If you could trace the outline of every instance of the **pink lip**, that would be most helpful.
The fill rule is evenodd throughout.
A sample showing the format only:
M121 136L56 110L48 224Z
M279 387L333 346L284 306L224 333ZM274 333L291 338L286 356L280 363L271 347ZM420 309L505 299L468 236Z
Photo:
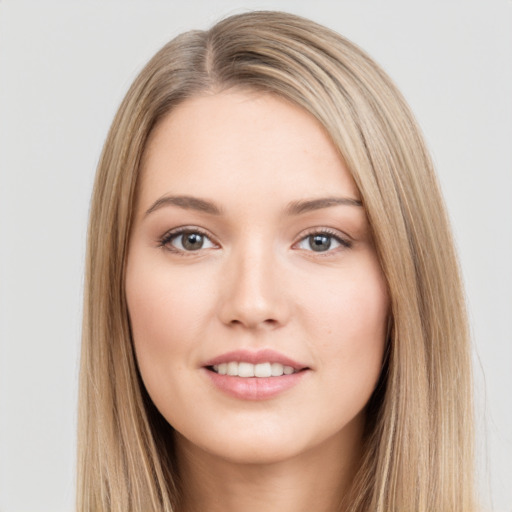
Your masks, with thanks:
M217 389L237 399L259 401L273 398L298 384L309 371L308 367L270 349L255 352L240 350L226 353L207 361L201 368ZM298 373L276 377L261 378L253 377L246 378L234 376L222 375L210 370L209 367L232 361L256 364L266 362L274 362L293 367Z
M285 366L290 366L294 368L294 370L299 370L307 368L307 365L302 364L291 359L271 349L266 349L255 352L244 350L233 351L223 354L205 362L202 367L212 366L233 361L238 362L247 362L253 364L268 362L272 362L279 363Z

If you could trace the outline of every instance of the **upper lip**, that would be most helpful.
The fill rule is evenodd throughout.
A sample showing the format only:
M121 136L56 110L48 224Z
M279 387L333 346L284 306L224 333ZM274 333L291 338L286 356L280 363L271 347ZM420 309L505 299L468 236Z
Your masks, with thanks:
M295 370L301 370L309 367L282 354L271 349L258 350L260 351L238 350L228 352L215 357L205 362L202 366L207 367L235 361L236 362L245 362L253 364L265 363L266 362L282 364L284 366L290 366Z

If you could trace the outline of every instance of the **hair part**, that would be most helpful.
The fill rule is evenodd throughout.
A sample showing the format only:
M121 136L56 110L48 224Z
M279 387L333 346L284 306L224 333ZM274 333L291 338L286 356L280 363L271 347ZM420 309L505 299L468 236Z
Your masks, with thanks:
M223 19L209 30L185 32L163 47L138 75L117 112L101 155L94 187L89 226L80 382L78 481L77 510L144 511L173 512L179 502L179 483L173 455L172 427L161 417L144 389L138 370L132 345L124 285L126 255L142 159L149 136L157 124L179 104L194 96L238 88L273 93L305 109L323 125L357 184L373 233L374 242L391 297L392 320L385 363L380 381L370 401L364 455L351 492L339 509L353 512L405 510L442 512L475 510L473 483L473 418L468 327L459 269L446 213L431 162L418 127L406 103L385 73L359 48L331 30L295 15L276 12L252 12Z

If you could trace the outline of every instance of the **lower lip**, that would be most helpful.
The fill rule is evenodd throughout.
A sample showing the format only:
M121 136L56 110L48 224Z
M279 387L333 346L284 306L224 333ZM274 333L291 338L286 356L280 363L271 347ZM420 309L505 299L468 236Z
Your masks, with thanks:
M308 370L303 370L290 375L284 375L277 377L250 377L246 378L226 375L221 375L205 368L203 368L213 384L221 391L237 399L259 401L273 398L297 385L308 372Z

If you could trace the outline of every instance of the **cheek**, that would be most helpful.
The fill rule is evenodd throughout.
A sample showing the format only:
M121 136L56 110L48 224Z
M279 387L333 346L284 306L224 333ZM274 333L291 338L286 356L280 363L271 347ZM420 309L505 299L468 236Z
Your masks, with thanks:
M143 251L138 252L135 248L129 256L126 275L126 296L137 363L145 387L155 405L172 425L176 414L181 412L190 398L191 389L182 385L186 380L188 370L197 363L198 340L202 339L200 335L209 321L211 308L211 291L206 276L195 278L182 270L174 268L163 262L145 256Z
M311 343L317 347L318 360L316 362L326 379L332 381L333 385L328 387L335 395L341 387L346 391L350 390L358 396L358 400L369 398L379 378L385 349L389 309L389 299L384 278L376 261L371 260L369 264L352 267L335 279L331 279L322 289L304 296L308 299L303 305L309 313L303 317L309 322L306 328L309 333L317 333L309 336Z
M342 346L342 341L357 338L361 341L368 340L378 340L385 336L389 309L389 299L386 284L378 265L372 258L367 264L353 265L337 273L332 273L329 279L323 280L321 286L314 282L307 282L304 290L301 294L304 299L301 306L308 312L307 316L322 332L322 336L327 346ZM337 339L340 343L332 343Z
M186 358L193 355L193 340L198 339L198 334L208 317L208 313L211 309L211 293L208 293L208 282L198 277L193 279L185 272L171 271L169 265L155 263L148 265L134 253L128 260L126 282L126 295L137 359L142 373L158 372L159 367L165 372L172 366L176 368L186 363ZM179 359L175 356L185 354Z

